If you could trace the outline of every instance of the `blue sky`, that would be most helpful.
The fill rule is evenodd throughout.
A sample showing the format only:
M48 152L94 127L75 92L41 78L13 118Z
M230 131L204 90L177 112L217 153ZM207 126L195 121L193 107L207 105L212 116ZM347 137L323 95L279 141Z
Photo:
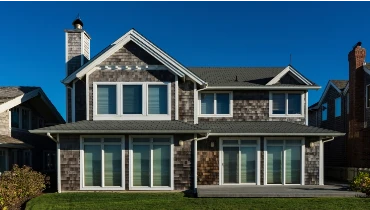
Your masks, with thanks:
M17 85L41 86L62 115L65 116L65 88L60 82L65 76L65 40L64 29L71 29L74 18L79 12L84 24L84 28L91 36L91 54L94 55L132 28L136 29L159 47L186 66L285 66L289 64L289 55L292 54L292 63L295 68L311 80L323 87L318 91L309 91L309 103L313 104L319 99L329 79L348 79L348 65L347 54L358 41L362 41L364 47L370 49L370 20L365 8L370 7L370 2L0 2L0 24L2 29L0 35L0 57L1 73L0 86Z

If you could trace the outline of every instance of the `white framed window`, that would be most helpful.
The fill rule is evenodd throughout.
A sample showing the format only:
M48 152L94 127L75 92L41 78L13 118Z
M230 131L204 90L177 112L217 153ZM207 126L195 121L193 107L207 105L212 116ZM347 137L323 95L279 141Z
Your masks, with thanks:
M29 108L21 107L15 107L10 110L11 114L11 128L22 129L27 130L31 129L31 111Z
M199 101L198 116L201 117L232 117L233 115L233 96L232 91L223 91L209 92L205 92L201 91L203 92L199 92L198 101Z
M220 159L219 163L220 173L220 184L225 185L233 184L254 185L260 185L260 138L250 137L224 137L220 139Z
M269 97L269 113L270 117L303 117L304 109L304 93L302 92L270 92Z
M129 179L129 190L174 190L174 156L173 152L174 148L173 141L173 136L138 136L130 136L130 141L129 158L130 162Z
M304 185L305 171L305 142L304 138L282 137L271 137L265 138L264 147L264 167L265 171L264 178L264 185Z
M23 153L23 165L26 165L32 167L32 151L30 150L24 150Z
M94 116L94 120L171 120L171 82L94 82L93 88L94 96L93 102Z
M99 136L94 135L90 136L81 136L80 143L80 190L124 190L125 184L125 171L124 166L125 162L124 149L124 136Z
M55 171L56 169L56 163L57 161L56 156L56 152L51 150L46 150L44 151L43 152L43 170L46 171Z
M321 108L321 112L322 114L321 113L322 121L326 121L327 119L328 108L327 103L323 103L325 104L322 104Z
M339 97L335 99L335 117L341 116L341 97Z

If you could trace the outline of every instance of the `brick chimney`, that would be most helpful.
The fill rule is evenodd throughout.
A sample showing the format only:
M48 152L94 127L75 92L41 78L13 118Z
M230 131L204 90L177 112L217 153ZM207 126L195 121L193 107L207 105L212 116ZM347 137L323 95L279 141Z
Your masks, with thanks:
M349 108L350 106L349 115L348 146L348 155L349 159L348 161L349 167L359 167L361 161L357 159L361 156L362 146L362 135L361 131L364 127L364 117L365 99L364 74L363 65L365 61L366 53L366 49L361 47L361 42L358 42L348 54L349 68Z
M74 29L69 29L65 30L66 44L65 42L66 50L66 76L68 76L80 67L90 59L90 37L84 29L83 31L83 23L79 16L72 22Z
M83 28L83 23L79 16L72 22L73 29L69 29L65 30L65 48L66 76L68 76L74 72L83 65L90 59L90 37L87 32ZM81 107L86 103L84 90L82 81L78 81L71 84L67 85L66 90L66 122L73 122L79 120L86 119L86 115L81 115L82 111L80 111ZM76 87L76 90L71 88Z

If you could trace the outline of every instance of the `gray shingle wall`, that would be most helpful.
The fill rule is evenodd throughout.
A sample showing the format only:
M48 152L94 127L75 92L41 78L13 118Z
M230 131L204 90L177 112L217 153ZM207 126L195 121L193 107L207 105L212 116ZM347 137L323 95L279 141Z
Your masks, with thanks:
M285 121L292 122L300 124L305 124L305 117L269 117L269 91L261 91L255 90L257 91L233 91L233 117L213 117L209 118L205 117L199 117L199 122L204 121Z
M305 185L318 185L319 183L319 171L320 163L319 165L320 151L320 142L318 137L306 137L305 142ZM314 142L314 146L313 148L309 147L311 142Z
M74 191L80 189L80 144L79 135L60 135L59 139L60 141L60 153L61 175L61 185L62 191Z
M166 70L151 70L147 71L141 70L123 71L117 70L98 70L89 75L89 110L90 120L93 119L93 83L96 82L171 82L171 116L174 121L175 117L175 100L174 96L175 88L175 76L170 72Z
M178 100L179 112L179 120L186 122L194 122L194 83L190 81L186 80L185 82L179 81L178 85L179 87L178 92L179 102Z
M0 113L0 133L1 135L5 135L10 136L9 123L9 112L7 111Z
M68 31L67 48L68 56L67 61L68 75L69 75L79 68L81 65L81 53L82 55L81 48L81 32L75 32L77 33L69 32Z
M193 145L194 141L187 141L185 140L193 139L195 135L175 135L174 140L174 184L175 190L185 190L192 189L193 185L194 164L193 157L194 156L193 149ZM184 142L183 146L179 146L179 140L183 140Z

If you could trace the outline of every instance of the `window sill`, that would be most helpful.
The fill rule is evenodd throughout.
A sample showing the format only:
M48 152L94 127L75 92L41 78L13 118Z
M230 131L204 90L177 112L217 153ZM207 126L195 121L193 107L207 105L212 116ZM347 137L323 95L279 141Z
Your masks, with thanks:
M157 114L147 115L147 116L139 114L140 115L95 115L93 116L93 120L171 120L171 115L167 114Z

